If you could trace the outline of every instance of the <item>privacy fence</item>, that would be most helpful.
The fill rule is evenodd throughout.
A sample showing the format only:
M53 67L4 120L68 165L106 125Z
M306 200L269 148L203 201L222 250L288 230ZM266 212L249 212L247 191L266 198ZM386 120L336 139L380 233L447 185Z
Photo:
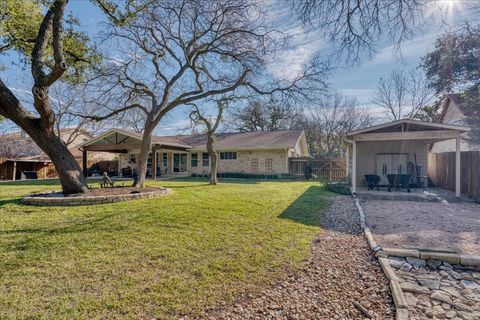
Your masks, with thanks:
M311 172L312 176L317 179L332 181L338 181L343 179L346 175L346 163L345 159L321 159L297 157L289 158L289 173L297 176L301 175L305 175L307 172Z
M455 191L455 152L450 152L446 153L428 153L428 163L427 167L429 177L435 186L441 188L446 189L451 191ZM480 200L480 151L466 151L461 153L461 194L473 199Z

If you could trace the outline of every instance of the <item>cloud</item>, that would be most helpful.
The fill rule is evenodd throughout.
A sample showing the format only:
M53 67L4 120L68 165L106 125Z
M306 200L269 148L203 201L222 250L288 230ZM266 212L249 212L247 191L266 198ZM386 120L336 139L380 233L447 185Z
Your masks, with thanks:
M356 98L359 104L362 105L368 105L372 103L373 98L375 94L375 89L369 88L349 88L345 89L341 89L340 92L345 95L354 98Z

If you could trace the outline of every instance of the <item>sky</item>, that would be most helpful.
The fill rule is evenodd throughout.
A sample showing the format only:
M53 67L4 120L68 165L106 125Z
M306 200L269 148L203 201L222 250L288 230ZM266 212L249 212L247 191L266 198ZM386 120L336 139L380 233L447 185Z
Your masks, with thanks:
M469 15L463 8L461 1L440 0L439 4L442 8L443 16L427 25L410 40L403 43L401 47L402 57L398 56L393 46L386 40L379 41L376 53L370 58L365 56L359 63L353 66L338 65L331 75L327 80L330 88L337 90L348 96L356 97L360 105L375 110L375 106L372 102L378 82L380 77L387 77L393 70L408 70L418 67L421 61L421 57L433 48L435 39L447 29L455 26L456 22L461 21ZM320 32L313 30L307 32L286 7L282 6L282 0L267 0L269 18L274 26L289 35L290 39L288 46L280 55L274 64L269 67L273 73L293 74L301 70L301 66L316 52L328 52L332 46L324 40ZM93 38L101 29L101 23L105 18L102 12L87 0L70 0L67 9L75 14L82 24L81 28ZM7 62L18 60L18 56L15 53L0 57L7 66L6 71L0 72L2 79L14 92L28 100L31 88L29 77L29 70L22 70L17 66L11 65ZM191 131L187 108L174 110L163 119L157 129L156 134L165 135Z

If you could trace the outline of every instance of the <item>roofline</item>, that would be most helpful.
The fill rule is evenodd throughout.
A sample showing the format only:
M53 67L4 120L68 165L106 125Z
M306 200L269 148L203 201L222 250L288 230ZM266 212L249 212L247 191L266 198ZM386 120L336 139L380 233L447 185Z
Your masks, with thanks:
M46 162L50 163L53 162L49 159L42 160L36 159L31 159L13 158L1 158L5 161L4 162L10 161L15 162Z
M286 150L293 149L296 147L294 146L274 146L272 147L258 146L256 147L230 147L220 148L214 147L218 151L227 151L234 150L232 151L238 150L242 151L251 150ZM206 147L204 148L193 148L189 149L189 151L194 152L205 151Z
M446 129L457 130L465 132L472 130L470 127L450 124L425 122L417 120L403 119L394 121L357 130L347 133L347 136L350 136L367 132L374 130L385 128L393 125L405 123L406 124L414 124L428 126L436 128L442 128Z

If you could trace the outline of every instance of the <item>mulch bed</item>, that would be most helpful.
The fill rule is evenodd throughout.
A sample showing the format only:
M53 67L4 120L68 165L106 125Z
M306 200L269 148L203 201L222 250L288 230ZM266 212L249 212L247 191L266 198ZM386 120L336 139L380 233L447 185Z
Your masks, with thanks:
M332 197L332 204L321 218L323 229L311 246L312 256L305 264L304 268L299 272L288 275L285 280L264 291L260 294L234 304L207 310L200 319L341 319L363 319L368 317L353 304L361 304L374 319L394 319L395 310L388 286L388 282L375 258L372 254L367 242L360 228L358 216L353 198L344 196Z

